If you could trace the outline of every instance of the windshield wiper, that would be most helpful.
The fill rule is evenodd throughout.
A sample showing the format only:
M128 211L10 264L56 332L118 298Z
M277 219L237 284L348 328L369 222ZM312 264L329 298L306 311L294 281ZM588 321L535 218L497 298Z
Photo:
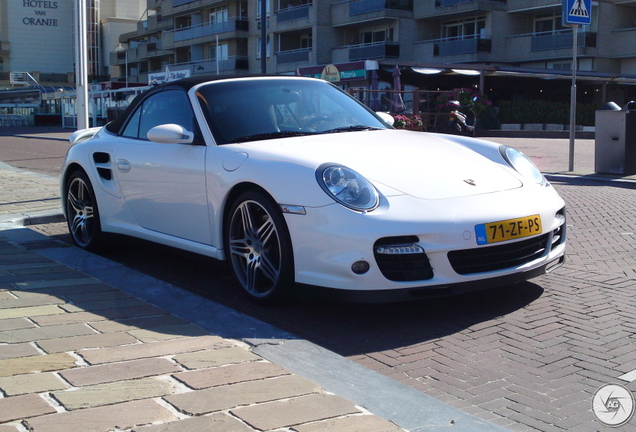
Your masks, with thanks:
M238 143L250 141L254 141L271 139L289 137L311 135L316 135L316 132L298 131L282 131L278 132L263 133L245 136L234 139L231 143Z
M350 132L354 131L375 130L381 130L385 128L369 126L361 125L355 125L353 126L348 126L336 128L320 132L324 134L333 133Z

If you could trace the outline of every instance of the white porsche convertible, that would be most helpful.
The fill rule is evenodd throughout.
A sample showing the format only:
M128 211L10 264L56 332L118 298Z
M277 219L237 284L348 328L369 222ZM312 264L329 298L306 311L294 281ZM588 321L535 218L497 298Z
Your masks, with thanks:
M184 80L160 85L137 97L120 118L103 127L74 132L61 174L63 205L73 243L93 252L103 246L106 232L133 236L227 261L240 286L254 301L271 302L286 298L300 285L326 287L364 301L420 298L518 283L552 270L563 264L566 242L566 220L563 200L527 157L513 148L465 137L395 130L385 115L375 113L327 81L301 77L266 76Z

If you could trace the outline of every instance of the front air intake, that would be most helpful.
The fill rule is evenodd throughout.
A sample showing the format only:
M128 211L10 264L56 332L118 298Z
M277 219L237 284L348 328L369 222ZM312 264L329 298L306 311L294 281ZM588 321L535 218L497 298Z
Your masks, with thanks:
M423 248L416 243L420 240L415 236L406 236L404 237L394 237L384 238L377 241L374 246L374 254L376 262L383 275L389 280L400 282L424 280L428 280L433 278L433 271L428 258Z

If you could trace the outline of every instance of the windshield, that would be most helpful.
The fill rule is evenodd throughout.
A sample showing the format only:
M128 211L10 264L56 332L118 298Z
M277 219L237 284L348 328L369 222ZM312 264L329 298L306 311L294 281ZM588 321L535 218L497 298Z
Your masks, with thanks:
M291 136L373 129L385 129L389 127L367 108L349 95L326 81L298 78L273 78L269 77L227 80L210 83L197 88L197 97L205 114L215 141L219 144L224 144Z

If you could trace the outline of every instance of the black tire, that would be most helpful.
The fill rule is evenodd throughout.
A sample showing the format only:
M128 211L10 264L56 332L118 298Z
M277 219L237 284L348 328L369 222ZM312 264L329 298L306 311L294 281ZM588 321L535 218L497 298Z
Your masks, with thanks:
M90 180L84 171L78 170L72 173L67 180L65 189L66 205L66 216L68 229L74 244L83 249L95 252L103 251L104 245L103 232L102 234L97 201Z
M255 302L271 304L289 300L293 291L294 275L293 253L289 233L280 208L266 195L258 191L248 191L239 195L231 205L225 225L224 235L226 255L233 273L246 294Z

